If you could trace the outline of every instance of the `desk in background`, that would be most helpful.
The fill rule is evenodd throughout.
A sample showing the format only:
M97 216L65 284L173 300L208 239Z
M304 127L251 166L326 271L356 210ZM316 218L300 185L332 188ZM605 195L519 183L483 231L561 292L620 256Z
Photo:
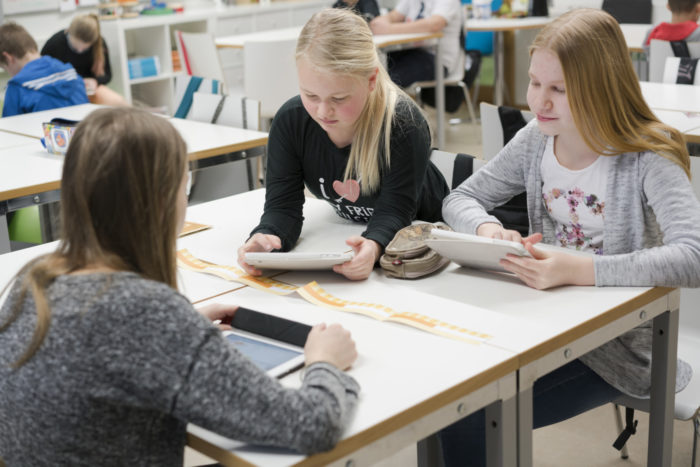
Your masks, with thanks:
M14 142L8 147L0 143L0 159L3 169L0 173L0 253L10 251L9 237L7 231L6 214L21 208L36 205L43 206L60 198L60 183L63 164L63 156L49 154L38 140L43 136L42 123L57 117L75 120L81 120L94 110L101 107L93 104L80 105L21 115L0 119L0 134L7 135L7 140ZM190 161L225 155L230 155L229 160L246 158L262 154L267 143L267 133L179 119L169 119L180 133L187 144ZM52 238L50 226L44 224L45 238Z
M436 93L437 130L438 148L444 147L445 141L444 81L442 62L439 52L439 39L443 35L439 33L419 33L374 35L374 42L376 47L385 53L398 50L420 46L433 45L435 49ZM215 40L217 47L222 48L229 48L242 49L246 41L257 40L281 40L297 38L303 27L295 27L221 37Z
M481 19L469 18L465 23L465 32L474 31L481 31L483 32L494 31L494 104L500 106L504 104L504 94L506 90L504 72L504 32L531 29L536 29L541 28L553 20L549 17L527 17L523 18L497 18Z

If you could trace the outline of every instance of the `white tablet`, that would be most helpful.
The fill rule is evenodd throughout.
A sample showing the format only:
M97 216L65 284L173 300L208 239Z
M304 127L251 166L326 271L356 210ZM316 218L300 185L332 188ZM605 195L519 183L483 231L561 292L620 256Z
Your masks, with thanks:
M245 259L248 264L258 268L267 269L298 270L308 270L331 269L333 265L341 264L350 260L354 257L354 253L350 251L346 252L325 253L295 252L249 252L245 254Z
M224 331L223 334L227 340L233 344L241 353L247 357L257 366L272 376L280 378L300 368L304 365L304 353L302 348L294 346L236 329L232 331Z
M426 239L426 244L433 250L459 264L466 267L504 271L503 267L499 263L500 259L505 258L508 253L520 256L531 256L521 243L516 242L436 229L432 229L430 238Z

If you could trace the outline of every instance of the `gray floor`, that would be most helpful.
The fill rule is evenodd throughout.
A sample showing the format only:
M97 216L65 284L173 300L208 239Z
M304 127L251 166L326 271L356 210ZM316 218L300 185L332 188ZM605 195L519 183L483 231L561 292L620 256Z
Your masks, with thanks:
M608 466L641 467L646 465L646 453L648 438L648 415L636 412L639 422L637 434L632 437L628 443L630 458L626 460L620 459L619 453L611 446L617 435L612 406L609 404L564 422L538 430L534 433L534 465L538 467L597 467ZM452 152L461 152L481 157L481 125L462 123L446 128L446 144L444 150ZM691 466L693 437L693 429L692 422L676 421L674 425L673 466ZM411 467L415 465L415 457L413 448L407 448L390 459L381 462L381 467ZM185 466L195 466L213 462L188 448L185 453ZM447 116L468 119L464 105L455 115ZM434 128L434 111L428 107L426 113Z

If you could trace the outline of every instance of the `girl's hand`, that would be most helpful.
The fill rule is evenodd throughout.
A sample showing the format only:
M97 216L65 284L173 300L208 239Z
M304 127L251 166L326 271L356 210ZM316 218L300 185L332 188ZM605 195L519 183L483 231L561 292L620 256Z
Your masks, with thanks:
M523 257L510 254L499 262L506 270L513 273L527 285L536 289L542 290L563 285L595 285L595 276L593 258L574 255L563 252L546 252L535 248L531 242L527 241L523 244L533 258Z
M500 224L492 223L483 223L477 229L477 235L496 239L501 239L521 243L524 245L527 243L535 244L542 240L542 234L536 233L527 237L523 238L518 231L505 229Z
M228 330L232 329L230 325L231 320L238 308L238 305L220 304L211 304L196 308L197 311L211 321L220 320L219 328L222 330Z
M281 241L278 236L269 234L256 233L242 246L238 250L238 263L248 274L256 276L262 275L262 271L250 265L245 262L245 253L250 252L267 252L281 248Z
M324 323L313 326L309 334L304 348L306 365L310 365L317 362L327 362L342 370L349 368L357 358L357 354L355 343L352 339L350 333L338 324L333 324L328 326Z
M333 270L351 280L365 280L371 273L377 260L378 260L382 250L379 244L372 240L359 236L352 236L346 240L346 244L352 247L355 254L353 259L342 264L333 266Z

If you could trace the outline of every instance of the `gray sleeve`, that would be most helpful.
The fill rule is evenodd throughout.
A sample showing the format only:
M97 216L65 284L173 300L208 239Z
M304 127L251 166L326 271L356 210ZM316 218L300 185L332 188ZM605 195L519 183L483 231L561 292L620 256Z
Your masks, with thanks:
M242 441L281 447L289 447L306 454L331 449L339 439L357 402L359 387L353 378L329 364L319 363L312 365L306 369L304 380L300 389L286 388L253 365L249 360L245 358L217 332L208 335L201 345L194 359L190 370L176 398L173 415L228 437Z
M605 256L599 256L594 259L596 286L651 286L696 287L700 286L700 204L684 171L676 164L655 154L647 153L640 156L643 160L640 165L642 187L646 202L653 212L663 236L663 245L639 250L630 253ZM618 220L615 235L624 235L629 226L627 222Z
M535 134L532 125L528 125L519 132L492 160L457 187L443 201L442 213L446 222L456 231L472 234L476 234L476 229L483 223L502 223L495 217L490 215L486 212L501 205L514 196L524 191L526 187L525 172L522 161L527 158L531 141Z

